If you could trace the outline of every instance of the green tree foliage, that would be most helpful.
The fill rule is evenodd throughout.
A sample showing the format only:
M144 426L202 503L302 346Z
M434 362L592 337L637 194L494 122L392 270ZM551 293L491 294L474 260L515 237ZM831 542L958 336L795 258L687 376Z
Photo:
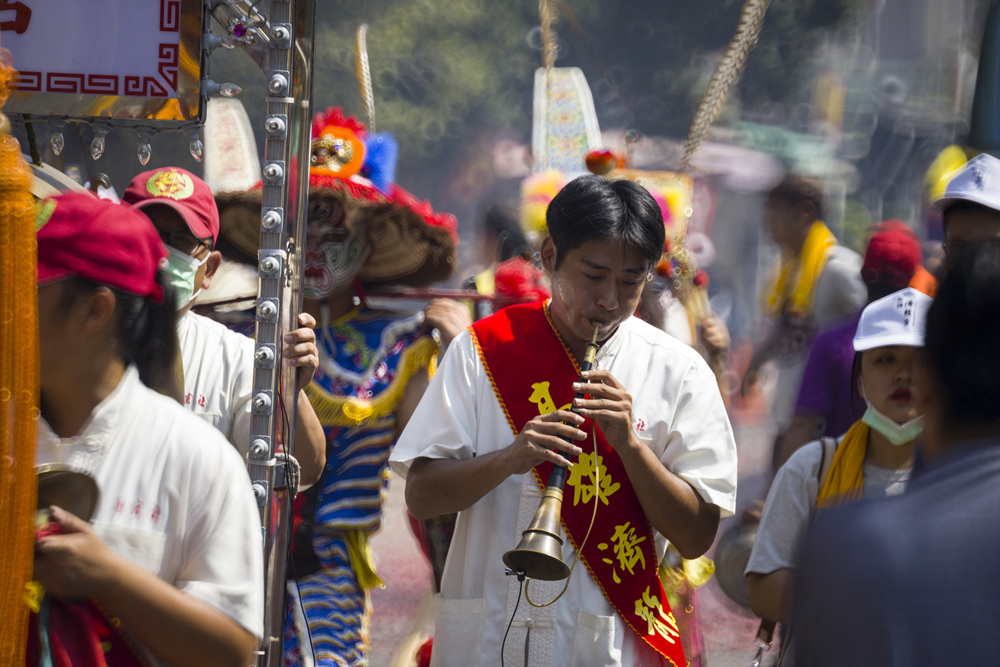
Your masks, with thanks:
M354 70L354 34L359 24L368 23L368 52L374 85L376 130L393 132L400 144L399 180L432 196L449 168L471 151L484 151L484 138L507 132L527 142L530 136L533 75L540 62L537 1L519 0L370 0L363 2L319 2L313 108L341 105L349 113L365 118ZM581 67L589 78L602 127L635 128L645 133L683 138L714 64L735 30L742 2L738 0L633 0L623 3L594 0L565 0L556 29L562 53L556 65ZM758 45L751 54L743 80L732 96L751 110L802 99L803 77L824 32L849 23L866 4L861 0L773 0ZM253 100L263 96L262 82L249 84L243 98L255 124L263 112ZM247 74L245 64L233 71L225 64L219 69Z

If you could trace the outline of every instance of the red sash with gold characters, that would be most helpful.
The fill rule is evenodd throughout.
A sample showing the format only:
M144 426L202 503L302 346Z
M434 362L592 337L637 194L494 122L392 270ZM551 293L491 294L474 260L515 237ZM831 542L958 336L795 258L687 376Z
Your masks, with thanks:
M589 437L579 445L584 450L567 472L561 520L569 540L607 599L635 633L676 667L686 666L678 628L660 580L652 532L638 499L629 482L623 462L590 419L581 428ZM500 405L515 435L535 416L569 408L574 394L572 387L581 370L555 329L544 302L511 306L471 325L472 338ZM579 543L587 533L593 511L596 472L599 472L599 508L590 537L581 552ZM553 463L545 462L532 470L540 487L545 488ZM596 463L592 446L595 429L598 453Z

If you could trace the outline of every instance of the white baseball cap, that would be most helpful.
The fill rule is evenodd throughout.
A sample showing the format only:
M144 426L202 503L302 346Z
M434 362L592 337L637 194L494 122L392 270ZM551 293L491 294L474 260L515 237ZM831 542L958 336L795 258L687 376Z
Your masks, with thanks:
M863 310L853 342L854 351L859 351L888 346L899 346L922 347L924 342L926 316L933 299L920 291L908 287L871 303Z
M960 201L971 202L1000 212L1000 159L983 152L970 160L950 179L943 196L933 202L934 206L942 210Z

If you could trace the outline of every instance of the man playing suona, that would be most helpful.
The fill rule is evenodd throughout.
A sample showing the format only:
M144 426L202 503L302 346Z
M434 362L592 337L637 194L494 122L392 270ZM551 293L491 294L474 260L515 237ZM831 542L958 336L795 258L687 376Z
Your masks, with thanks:
M455 339L389 459L395 471L407 479L406 502L418 519L459 511L437 603L432 665L630 665L685 664L675 622L656 572L669 541L686 559L702 555L713 542L720 517L733 513L736 487L736 453L733 435L714 376L697 352L633 316L644 285L665 244L662 214L650 194L636 183L584 176L570 182L547 208L548 236L541 246L541 260L552 281L550 301L511 307L475 324ZM523 602L520 578L506 574L501 556L516 545L531 520L553 465L569 465L562 504L563 560L569 565L580 552L568 582L528 581ZM596 327L599 345L593 369L578 384L579 364Z

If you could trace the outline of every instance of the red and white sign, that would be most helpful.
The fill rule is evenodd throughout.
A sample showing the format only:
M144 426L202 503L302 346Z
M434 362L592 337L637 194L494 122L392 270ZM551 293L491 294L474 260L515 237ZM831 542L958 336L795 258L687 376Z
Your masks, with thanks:
M181 0L0 0L0 44L11 52L13 68L18 72L10 112L23 112L120 117L162 117L151 111L170 99L180 99L196 110L187 88L198 89L201 19L200 3ZM144 104L135 98L160 99L160 104ZM38 97L38 93L69 95L65 98ZM118 105L107 97L133 98ZM182 61L194 72L185 73Z

